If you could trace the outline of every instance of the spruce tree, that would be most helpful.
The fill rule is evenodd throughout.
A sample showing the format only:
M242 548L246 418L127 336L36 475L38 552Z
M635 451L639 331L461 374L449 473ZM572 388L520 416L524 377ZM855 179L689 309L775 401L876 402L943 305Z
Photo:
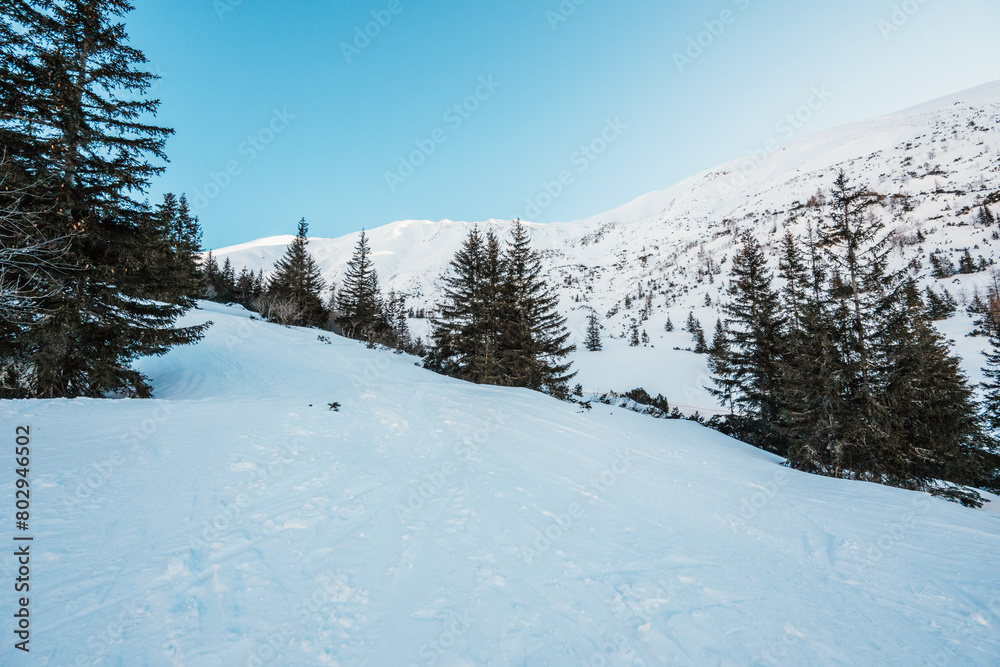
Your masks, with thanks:
M366 234L362 231L357 242L352 258L348 264L337 298L337 315L336 322L346 337L373 343L384 334L388 326L385 316L384 307L377 274L371 259L371 251Z
M936 480L944 480L963 485L976 485L983 477L985 439L972 390L961 370L958 358L952 355L941 334L933 327L914 281L910 279L904 283L884 316L885 322L878 344L880 387L878 399L881 410L879 427L885 433L873 472L879 481L902 487L923 489ZM970 494L964 500L976 503L976 495Z
M509 384L563 396L568 392L567 383L575 374L570 371L570 364L563 359L576 348L568 342L570 334L566 327L566 319L557 311L558 297L543 278L540 255L531 247L530 237L521 220L514 222L504 259L503 283L497 297L506 309L501 345L504 371L509 374Z
M783 289L783 304L787 313L797 312L797 316L789 318L785 338L786 349L782 361L782 398L784 405L781 432L788 449L785 454L793 467L815 473L839 475L841 470L842 448L839 438L839 417L844 411L844 372L838 346L832 306L825 289L827 267L811 225L802 262L790 262L782 269L785 279L797 283L796 289Z
M959 261L959 273L964 274L973 274L978 272L978 268L976 262L972 257L969 249L966 247Z
M983 385L984 394L983 411L986 423L995 436L1000 436L1000 331L995 330L990 337L991 349L984 353L986 357L986 363L983 372L987 380Z
M988 227L993 225L997 221L987 205L984 205L980 207L977 220L980 225Z
M603 348L601 337L601 325L596 314L593 313L588 316L588 324L586 333L585 346L588 351L595 352L601 351Z
M869 479L877 478L880 468L878 460L884 438L878 396L875 348L881 322L880 314L894 298L901 276L888 273L889 236L883 234L884 225L873 209L880 197L865 188L852 186L844 172L840 172L831 193L827 218L820 230L819 244L824 250L833 270L828 288L835 338L841 359L844 385L842 410L836 417L839 464L835 467Z
M780 243L779 270L779 276L784 282L781 292L782 300L787 314L789 327L794 331L801 331L807 295L806 264L800 248L791 232L787 232Z
M726 317L724 331L726 352L724 364L714 364L723 373L713 378L717 388L711 391L718 397L730 402L734 409L731 419L734 429L746 442L775 451L783 451L779 435L782 406L781 397L782 387L783 325L778 297L771 285L772 280L763 251L754 237L747 232L741 240L741 249L733 259L732 280L726 292L729 301L722 307Z
M200 276L201 292L202 298L209 301L219 301L219 290L218 290L221 273L218 263L212 252L209 251L203 263Z
M268 296L291 306L292 318L281 323L299 326L320 327L326 324L328 314L320 296L325 286L318 266L308 249L308 225L303 217L299 222L295 239L288 247L283 257L277 261L268 288ZM227 257L223 272L226 288L232 296L235 291L235 279Z
M432 318L432 349L425 362L425 366L448 375L472 381L478 381L477 369L482 365L480 360L486 353L486 301L484 291L485 254L483 240L478 228L474 227L450 263L450 270L443 278L443 299L437 306L437 316Z
M149 123L159 103L144 97L155 77L144 70L145 56L129 44L121 18L133 8L124 0L53 3L35 12L36 3L10 2L1 11L6 38L14 25L19 37L0 46L5 69L14 73L17 93L3 104L5 114L0 119L5 147L17 153L16 162L34 178L51 185L52 205L39 207L39 229L47 238L72 237L62 259L74 269L52 278L37 317L4 349L17 348L16 356L30 360L30 370L24 377L24 393L38 397L101 397L112 393L140 397L151 396L151 386L131 364L138 356L163 354L173 346L198 340L204 327L174 328L174 323L186 306L152 302L143 297L152 290L151 258L163 245L163 228L151 223L149 206L136 200L148 187L150 178L164 170L150 161L164 159L164 141L172 131ZM15 106L21 113L8 115Z
M388 294L385 304L385 315L389 326L382 342L388 346L401 351L411 351L413 346L408 323L406 301L405 296L393 290Z

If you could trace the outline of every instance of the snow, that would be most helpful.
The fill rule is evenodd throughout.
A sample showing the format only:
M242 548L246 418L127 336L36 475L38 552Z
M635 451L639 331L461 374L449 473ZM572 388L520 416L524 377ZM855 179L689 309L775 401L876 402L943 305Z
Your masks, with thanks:
M156 400L3 401L2 423L33 425L32 664L73 665L960 665L1000 665L1000 517L903 490L806 475L781 467L778 459L690 422L658 420L598 404L590 411L528 391L469 385L423 371L408 357L366 348L333 335L327 345L316 332L261 323L242 310L205 303L185 323L214 321L204 341L137 364L155 382ZM655 337L650 353L680 362L685 357ZM0 649L0 664L24 662L7 637ZM15 565L8 549L0 561L7 582ZM597 385L607 369L581 367ZM13 506L12 484L4 484L0 502Z
M977 287L983 294L989 279L985 272L959 280L959 285L930 279L928 254L939 247L956 262L963 249L1000 263L1000 243L989 230L972 225L974 207L1000 192L1000 80L901 112L797 139L769 155L744 158L698 174L665 190L647 194L615 210L574 222L529 225L534 241L580 350L571 357L586 384L621 392L642 386L654 394L663 392L673 404L718 410L716 403L692 398L682 390L701 373L694 361L662 351L658 337L668 316L679 329L693 310L710 338L717 318L737 235L749 231L756 236L777 266L777 243L786 230L801 238L817 212L803 207L816 192L829 192L837 172L843 168L853 180L886 195L906 195L910 207L888 206L880 212L887 229L914 236L919 228L927 238L923 244L900 246L891 257L896 268L918 258L923 262L922 285L941 284L956 293L963 286L969 299ZM406 220L367 231L383 288L405 293L410 306L432 310L441 293L440 277L474 223ZM597 312L612 343L627 340L631 319L640 317L639 290L655 295L647 321L640 322L656 346L637 353L624 345L609 345L598 362L582 349L588 314ZM278 237L214 251L220 262L229 257L235 267L270 271L291 237ZM311 238L309 246L329 284L338 284L358 238L356 233L339 239ZM968 374L978 375L982 338L959 344ZM512 221L488 220L478 225L506 237ZM410 320L411 330L427 338L427 320ZM668 369L660 376L649 369L672 367L676 360L680 375L674 379ZM949 333L959 341L972 329L968 319L966 329ZM596 367L615 372L599 375L590 371ZM667 346L691 347L690 339ZM634 300L630 309L624 305L626 295Z

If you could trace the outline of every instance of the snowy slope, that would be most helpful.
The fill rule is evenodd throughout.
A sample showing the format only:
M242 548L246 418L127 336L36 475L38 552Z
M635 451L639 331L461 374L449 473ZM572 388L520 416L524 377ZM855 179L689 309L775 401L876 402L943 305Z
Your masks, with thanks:
M626 369L642 366L616 361L628 346L612 344L601 360L581 351L574 358L587 391L627 390L641 384L654 393L664 393L672 402L695 405L709 412L716 404L693 380L705 373L704 359L671 349L690 346L690 337L661 336L668 315L679 328L692 309L710 334L716 318L737 234L750 229L772 251L786 229L802 237L810 221L815 224L820 211L807 205L812 196L830 191L836 172L843 168L853 179L887 196L881 215L889 230L898 230L897 265L920 257L928 272L927 254L941 247L957 262L958 254L969 247L974 257L999 260L1000 241L992 237L993 231L972 226L973 208L985 201L1000 203L1000 86L997 82L888 116L801 138L774 152L741 159L697 175L663 191L648 194L613 211L575 222L531 226L535 246L542 251L550 279L559 288L563 311L568 314L575 341L582 342L588 313L601 314L608 335L623 340L634 318L649 335L656 350L645 357L647 367L681 368L681 376L668 372L657 378L629 374ZM368 232L383 286L406 293L414 307L432 308L439 293L439 277L473 224L447 221L399 221ZM220 260L230 258L235 267L270 270L291 237L275 237L215 251ZM357 238L356 234L339 239L311 239L310 246L329 283L338 284ZM948 285L956 295L969 297L988 283L985 272ZM977 372L979 341L969 341L965 353L967 371ZM511 221L491 220L478 225L505 235ZM427 334L427 321L412 321L414 332ZM919 228L928 239L919 246L912 240ZM600 369L619 369L616 377L600 375ZM651 293L651 310L639 313ZM694 387L678 394L677 385Z
M9 632L0 649L0 664L99 665L981 665L1000 665L1000 516L892 488L810 476L781 468L776 458L689 422L656 420L598 405L590 413L532 392L464 384L415 368L413 358L373 351L334 336L328 345L313 331L263 324L239 309L203 304L186 321L215 321L203 342L138 364L155 382L157 400L3 401L0 418L5 425L31 424L33 432L32 655L15 657ZM5 582L13 576L14 561L7 549L0 559ZM0 502L13 506L12 484L4 484Z

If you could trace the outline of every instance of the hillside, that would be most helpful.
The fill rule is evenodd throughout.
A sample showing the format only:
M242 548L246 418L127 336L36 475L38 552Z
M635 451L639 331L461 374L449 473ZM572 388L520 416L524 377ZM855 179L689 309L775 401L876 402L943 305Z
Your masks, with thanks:
M713 412L717 405L703 389L707 379L703 359L672 348L690 346L690 336L682 332L667 334L662 330L668 316L680 327L692 309L709 332L716 319L736 236L749 228L771 251L786 229L801 237L823 212L808 203L828 192L839 169L886 197L880 216L895 235L895 264L922 259L925 283L930 283L927 255L939 247L954 260L968 247L974 256L999 261L997 231L973 226L974 206L1000 201L1000 81L888 116L801 138L770 154L763 152L696 175L664 191L651 193L610 212L574 222L530 226L536 247L542 251L552 284L558 285L563 312L568 313L575 340L582 342L587 314L599 313L612 340L602 356L579 352L573 357L587 391L626 390L641 385L692 411ZM412 221L394 223L368 231L383 286L406 293L413 307L432 308L438 293L440 275L473 223ZM228 257L235 267L270 270L292 237L274 237L214 251L221 261ZM339 282L356 240L356 234L338 239L311 239L310 248L331 285ZM959 342L967 373L978 378L980 340L961 340L971 328L969 318L960 315L942 327ZM951 278L946 285L961 300L984 288L989 278L984 274ZM629 350L624 340L633 318L649 333L654 349ZM504 235L511 221L490 220L478 224ZM412 321L414 332L427 334L427 321ZM677 372L654 374L638 368L676 368ZM650 295L650 310L641 313ZM918 230L926 240L918 244Z
M1000 546L1000 516L898 489L806 475L779 466L779 459L689 422L656 420L600 405L589 412L529 391L464 384L414 367L414 358L378 352L334 336L324 343L315 331L264 324L240 309L204 303L186 322L215 322L202 342L138 364L156 386L157 400L4 401L0 408L3 423L33 425L33 656L39 665L658 665L994 665L1000 663L1000 583L994 561ZM16 565L9 549L0 561L8 578ZM13 665L11 641L5 641L0 663ZM0 495L12 507L12 483Z

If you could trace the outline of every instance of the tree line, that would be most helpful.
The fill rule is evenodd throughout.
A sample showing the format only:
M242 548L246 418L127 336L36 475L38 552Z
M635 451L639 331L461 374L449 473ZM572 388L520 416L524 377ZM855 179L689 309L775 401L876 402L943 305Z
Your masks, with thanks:
M476 383L529 388L562 397L568 396L568 380L574 376L564 358L573 350L563 316L557 311L558 299L543 277L540 255L532 248L528 231L519 220L514 223L508 241L502 242L491 229L484 234L474 227L442 277L444 292L431 317L432 331L428 344L411 338L407 318L417 314L406 306L406 296L396 292L382 293L367 234L361 233L340 285L327 288L318 267L308 248L308 224L302 219L296 236L267 279L244 269L237 276L228 258L220 269L211 254L206 258L202 281L202 298L224 302L237 302L278 324L324 328L349 338L423 356L425 368Z
M889 267L890 240L876 211L881 197L865 188L854 186L841 171L828 200L823 221L803 241L788 233L781 242L779 269L781 288L775 288L764 250L751 234L744 235L732 269L724 316L709 354L715 396L731 409L721 428L742 440L786 457L792 467L814 473L932 491L973 505L981 502L974 488L1000 490L997 432L1000 409L1000 324L997 290L990 291L991 314L983 319L994 350L987 358L985 400L981 405L945 339L932 324L951 297L917 289L913 267L893 272ZM940 488L939 479L959 486Z

